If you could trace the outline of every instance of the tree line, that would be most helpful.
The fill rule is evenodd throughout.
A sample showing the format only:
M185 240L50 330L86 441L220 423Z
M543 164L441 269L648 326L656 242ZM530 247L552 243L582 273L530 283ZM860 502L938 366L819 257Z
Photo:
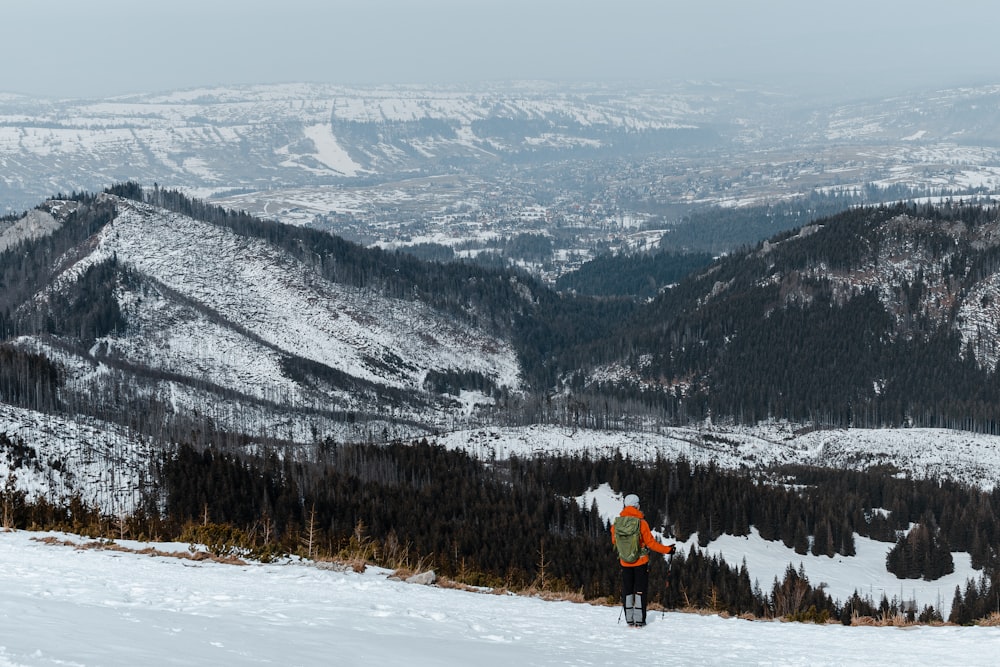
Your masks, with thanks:
M368 445L338 443L326 438L307 451L270 447L255 455L240 450L180 445L163 452L154 465L152 490L131 517L106 517L76 498L63 507L41 499L30 501L9 480L0 497L8 526L83 530L104 522L106 529L140 539L178 540L187 535L217 541L218 551L261 554L300 553L307 534L311 556L342 553L348 545L364 540L373 559L391 551L467 584L522 589L530 586L577 592L587 599L616 600L620 570L610 540L609 523L596 508L575 500L605 481L618 493L638 493L649 524L672 540L685 541L696 533L702 546L724 534L747 535L755 528L763 539L782 542L796 553L832 557L853 556L855 533L887 543L886 567L900 578L936 579L951 570L949 550L969 551L982 577L959 596L977 619L996 597L997 541L1000 528L1000 491L984 492L955 482L903 479L883 469L866 472L795 467L750 473L663 459L644 464L616 456L544 455L485 461L423 441ZM667 560L651 559L652 600L669 608L692 607L767 617L849 621L853 615L886 616L905 612L902 600L875 600L859 592L844 600L834 600L791 563L780 581L752 580L744 564L728 562L692 547ZM0 436L0 454L11 464L32 465L33 449L16 438ZM942 610L923 609L922 616L939 619Z
M889 470L851 471L798 466L757 473L725 471L714 466L663 460L642 464L616 456L544 455L485 461L423 441L391 443L385 446L340 444L327 440L317 444L311 461L271 455L263 459L183 447L162 459L160 467L165 514L177 523L206 518L248 528L271 522L274 532L290 539L311 521L330 551L354 537L359 524L377 544L402 544L443 573L483 585L525 586L544 577L552 587L582 592L588 599L617 596L618 566L609 542L609 525L594 506L580 505L575 499L604 482L620 493L638 493L650 525L678 542L697 534L702 546L724 534L746 535L755 527L765 540L779 541L800 554L854 556L854 534L898 545L888 553L886 565L900 577L934 580L951 570L942 549L971 552L974 566L987 576L997 571L1000 530L1000 491L984 492L957 482L899 478ZM657 601L671 608L690 606L765 616L808 615L810 607L832 619L899 612L903 601L888 601L890 608L858 594L850 600L832 600L797 571L786 572L783 581L751 581L744 567L692 550L676 555L668 571L665 560L653 558L651 590L657 591ZM911 547L896 566L900 543Z

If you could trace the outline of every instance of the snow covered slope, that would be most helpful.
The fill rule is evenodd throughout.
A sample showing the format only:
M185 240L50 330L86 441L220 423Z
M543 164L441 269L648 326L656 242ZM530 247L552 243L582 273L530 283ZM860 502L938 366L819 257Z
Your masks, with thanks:
M19 667L58 665L314 665L406 664L415 667L476 664L485 667L618 664L624 661L660 665L791 665L926 664L975 666L995 664L997 643L993 627L856 627L751 621L678 613L650 613L648 627L634 631L617 622L618 608L467 592L389 581L382 570L358 574L324 569L305 563L237 566L41 543L38 538L67 536L17 532L0 534L0 666ZM161 551L186 551L186 545L162 545ZM122 546L137 548L146 546L123 541Z
M0 433L13 445L0 449L0 479L7 480L10 473L15 474L16 486L31 498L41 497L64 503L77 494L88 506L101 508L105 514L115 516L131 514L141 502L150 482L150 466L159 448L114 424L79 418L53 416L0 403Z
M446 319L421 303L377 297L354 287L324 281L317 273L264 242L237 236L234 232L127 200L119 200L120 214L101 234L95 252L74 267L74 273L113 255L125 263L218 316L219 322L243 327L244 337L261 341L255 345L204 344L205 368L211 378L215 368L223 382L226 369L239 368L261 354L269 347L322 363L364 380L400 388L419 389L428 369L465 368L493 376L500 384L511 385L518 383L518 368L511 345ZM156 347L199 355L202 351L191 340L194 335L191 326L163 327L159 333L172 337ZM141 325L156 325L156 306L136 304ZM275 376L273 368L238 380L253 387ZM387 362L394 354L407 362L394 364ZM227 364L226 355L247 355ZM404 336L406 332L420 332L421 336Z
M305 442L318 419L325 434L334 429L328 422L334 412L384 413L384 394L391 394L395 420L426 424L466 412L468 402L428 392L423 386L429 372L475 372L498 386L517 390L521 383L519 364L510 341L415 300L393 299L377 292L327 280L317 269L264 240L239 235L229 229L107 194L115 203L118 216L87 243L82 257L78 248L57 263L66 268L36 300L43 304L77 282L88 269L113 258L131 277L119 281L114 296L127 323L123 330L99 337L85 355L49 337L21 337L18 346L45 353L66 367L70 388L97 396L109 375L124 374L140 378L157 401L176 413L209 413L217 427L248 432L290 423L281 436ZM289 414L309 410L313 417L289 420ZM364 433L333 432L338 437L364 438ZM270 416L249 416L247 410L270 410Z
M36 208L30 211L23 217L7 226L0 227L0 253L22 240L32 239L47 235L61 224L50 214L44 210Z

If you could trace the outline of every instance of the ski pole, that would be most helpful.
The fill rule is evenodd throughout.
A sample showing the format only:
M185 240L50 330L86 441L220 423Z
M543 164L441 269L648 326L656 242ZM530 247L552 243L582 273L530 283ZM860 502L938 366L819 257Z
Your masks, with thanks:
M676 550L676 543L673 550L668 555L666 572L665 579L665 588L669 589L670 583L669 578L671 570L673 557ZM661 605L661 620L665 619L665 605Z

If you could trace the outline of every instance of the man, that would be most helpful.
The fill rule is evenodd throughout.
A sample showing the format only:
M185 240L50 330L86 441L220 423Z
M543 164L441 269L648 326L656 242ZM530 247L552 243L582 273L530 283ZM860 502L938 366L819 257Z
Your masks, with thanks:
M665 555L674 553L675 545L663 545L654 538L648 524L639 508L639 497L632 493L624 498L624 507L611 528L612 543L616 546L622 568L622 600L627 623L631 627L641 627L645 625L647 604L649 549Z

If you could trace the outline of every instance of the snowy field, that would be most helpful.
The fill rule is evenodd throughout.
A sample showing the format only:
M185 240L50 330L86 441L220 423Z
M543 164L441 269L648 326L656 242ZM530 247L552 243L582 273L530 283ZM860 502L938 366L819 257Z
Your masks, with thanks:
M487 427L446 433L433 440L448 448L464 450L481 459L560 454L594 457L620 455L636 461L651 461L659 457L670 460L682 457L693 463L706 465L712 462L724 469L751 469L785 465L810 465L859 470L890 465L897 467L902 474L917 478L950 479L990 490L1000 483L1000 437L955 430L923 428L897 429L803 429L801 424L770 422L752 426L724 426L707 423L694 427L667 427L646 431L607 431L536 425L514 428Z
M882 664L994 665L1000 645L1000 630L993 628L926 627L884 628L749 621L679 613L651 613L648 627L634 631L617 622L618 608L450 590L391 581L384 571L340 572L300 563L237 566L102 550L81 550L37 541L48 533L0 532L0 667L66 665L77 667L107 665L407 665L413 667L452 665L618 665L629 662L650 665L839 665Z

